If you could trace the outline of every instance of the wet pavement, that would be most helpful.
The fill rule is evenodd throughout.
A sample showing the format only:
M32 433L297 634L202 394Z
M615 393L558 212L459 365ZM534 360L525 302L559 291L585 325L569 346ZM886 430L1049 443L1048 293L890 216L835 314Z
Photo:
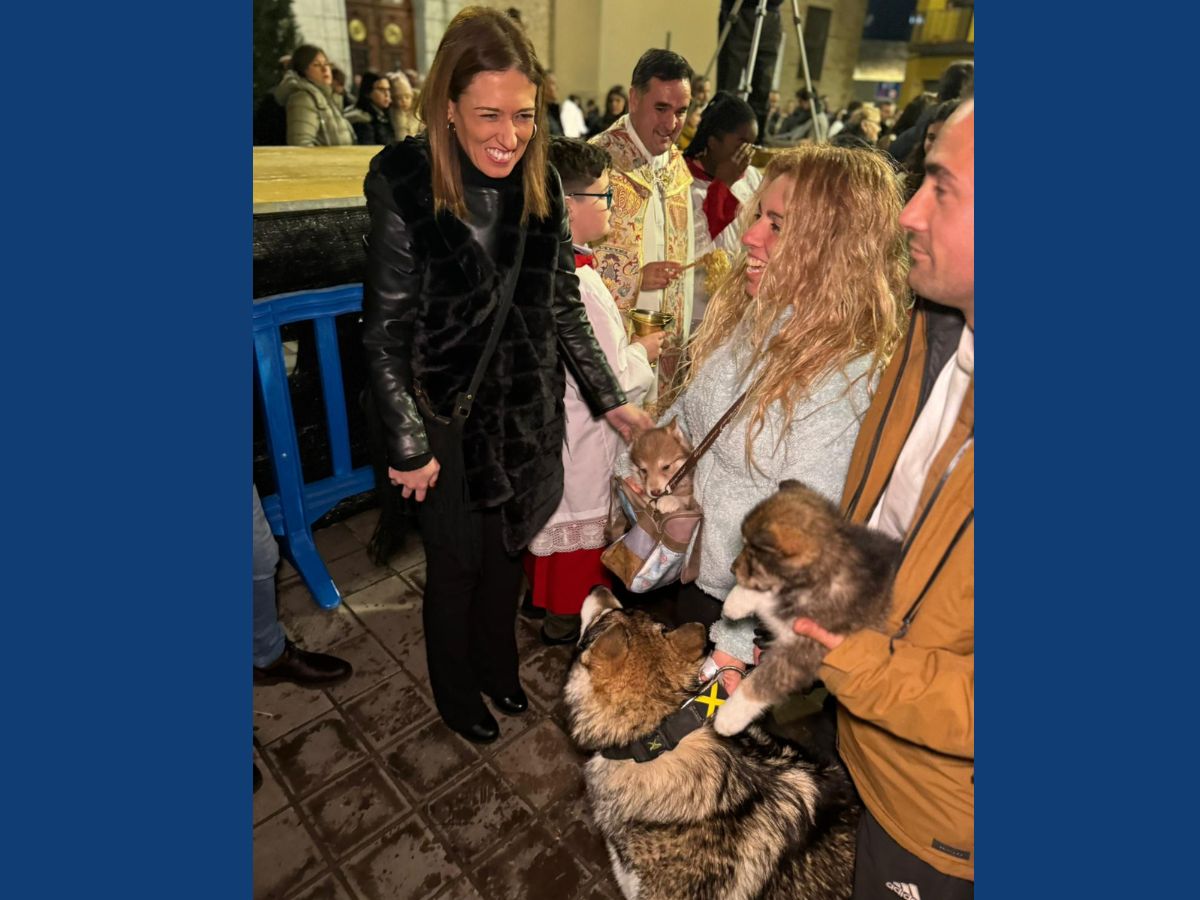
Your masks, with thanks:
M365 549L377 512L369 511L315 533L316 542L345 600L336 611L320 610L290 565L282 564L279 579L280 616L291 638L306 649L330 652L352 661L356 673L350 681L325 691L284 684L254 688L255 758L265 782L254 798L254 900L420 900L425 897L452 900L620 900L605 850L587 809L579 755L565 732L561 691L572 648L542 646L535 623L517 618L522 680L531 708L519 718L496 713L503 734L497 743L482 746L469 743L444 726L435 711L426 671L420 610L425 561L417 538L383 568L370 562Z

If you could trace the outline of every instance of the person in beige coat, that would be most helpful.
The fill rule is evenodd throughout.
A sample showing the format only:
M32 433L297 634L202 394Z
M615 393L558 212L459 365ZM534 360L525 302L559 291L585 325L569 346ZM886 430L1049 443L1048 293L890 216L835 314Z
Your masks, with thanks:
M330 146L353 145L355 141L353 129L333 95L332 84L332 68L325 54L320 48L310 45L302 45L293 52L290 68L274 91L275 100L286 109L287 129L287 145L292 146Z

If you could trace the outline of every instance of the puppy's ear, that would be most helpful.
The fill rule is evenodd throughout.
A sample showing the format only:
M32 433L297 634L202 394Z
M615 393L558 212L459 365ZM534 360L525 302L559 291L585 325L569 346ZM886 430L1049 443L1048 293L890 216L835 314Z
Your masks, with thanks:
M704 656L707 644L707 633L705 627L699 623L688 623L675 629L668 634L668 640L685 659L698 661Z
M820 530L813 527L810 520L808 529L792 527L797 523L776 522L771 525L771 543L776 549L777 557L782 565L786 567L791 578L799 577L804 570L818 562L823 554L823 549L830 545L828 529Z
M694 448L693 444L690 439L686 436L677 422L677 417L674 417L669 426L669 432L685 451L691 453Z
M621 604L607 587L596 585L585 599L581 612L581 633L586 632L592 623L599 615L610 610L621 608Z
M619 626L610 628L602 634L588 650L589 661L595 662L616 663L623 659L628 651L628 636L624 628Z

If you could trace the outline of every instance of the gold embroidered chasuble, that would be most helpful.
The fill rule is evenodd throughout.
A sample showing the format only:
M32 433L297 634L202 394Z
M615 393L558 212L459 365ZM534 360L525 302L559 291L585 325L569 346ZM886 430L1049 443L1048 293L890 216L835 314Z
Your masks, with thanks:
M638 306L645 223L649 203L657 202L655 189L656 181L664 201L664 237L665 259L683 264L691 262L694 237L690 187L693 179L678 147L670 147L668 163L656 170L634 138L626 115L590 141L607 150L613 160L610 173L613 195L610 234L595 245L595 268L613 295L619 308L628 320L628 311ZM662 311L675 315L658 363L660 401L669 399L673 392L667 388L678 367L690 331L694 270L688 270L663 291Z

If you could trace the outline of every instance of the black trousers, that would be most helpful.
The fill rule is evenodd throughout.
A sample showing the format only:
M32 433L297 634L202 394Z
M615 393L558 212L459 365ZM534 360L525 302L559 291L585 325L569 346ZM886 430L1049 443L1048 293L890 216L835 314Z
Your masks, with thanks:
M897 896L924 900L973 900L974 882L942 873L910 853L891 838L875 818L864 809L858 826L855 875L852 900L896 900Z
M722 601L701 591L695 584L681 585L678 581L653 591L645 593L631 593L618 579L614 579L613 592L623 607L643 609L658 620L673 627L693 622L699 622L707 628L721 617Z
M765 122L768 106L768 97L772 83L781 40L781 18L779 8L767 10L763 22L759 47L750 81L751 92L747 101L757 114L760 134L765 134ZM717 68L716 89L736 93L742 72L748 62L752 43L757 0L745 0L718 57ZM725 15L719 15L718 36L725 23Z
M723 605L721 601L703 591L694 582L682 586L676 596L673 617L676 626L691 622L698 622L708 628L721 618Z
M438 712L451 727L463 729L478 721L487 711L480 693L502 697L520 688L515 623L522 572L520 556L511 556L504 550L499 510L488 510L470 519L481 529L481 551L477 567L465 565L454 544L437 536L438 530L425 527L426 581L423 605L423 622L430 680Z

